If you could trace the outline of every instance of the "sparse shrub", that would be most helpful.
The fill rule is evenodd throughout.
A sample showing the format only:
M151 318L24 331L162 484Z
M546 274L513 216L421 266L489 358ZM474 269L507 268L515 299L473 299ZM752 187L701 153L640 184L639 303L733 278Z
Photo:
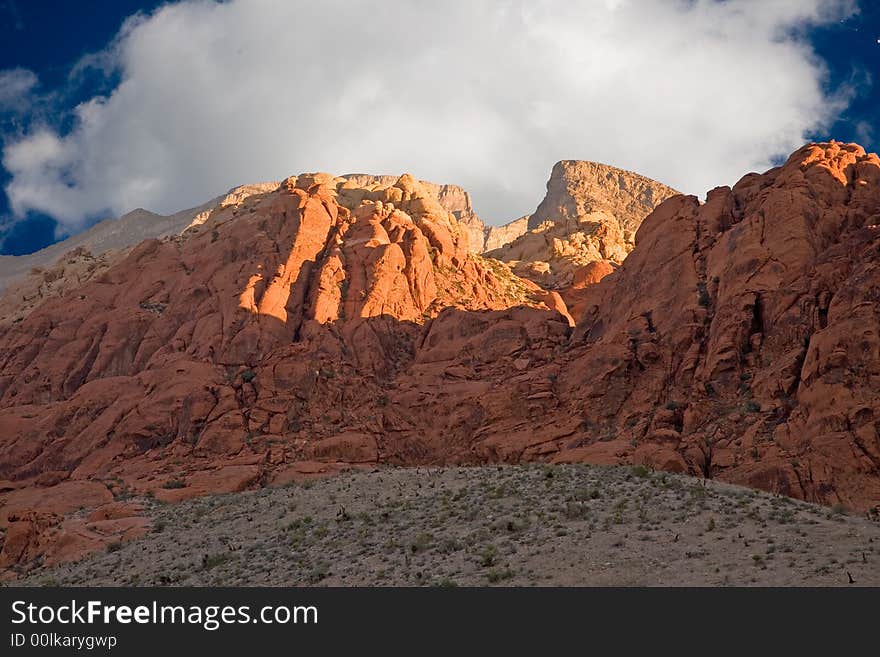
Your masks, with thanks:
M306 517L296 519L290 522L286 525L285 529L289 531L295 531L306 527L307 526L312 524L312 518L309 516L304 516Z
M187 487L184 481L180 479L173 479L164 483L162 487L165 489L179 489Z
M410 549L413 554L432 548L434 542L434 538L432 534L428 533L419 533L410 544Z
M107 552L112 553L118 551L122 548L122 543L118 541L114 541L107 545Z
M642 464L632 466L631 472L636 476L641 478L645 478L650 476L651 472L649 468Z
M590 509L588 505L580 501L568 500L564 512L565 517L570 520L583 520L589 518L590 514Z
M498 555L497 548L493 545L489 545L480 552L480 563L482 567L490 567L496 564Z
M694 485L689 488L689 492L692 498L697 499L705 499L707 496L707 492L705 488L701 485Z
M465 547L461 542L455 539L447 538L442 541L438 547L439 552L443 554L450 554L461 550Z
M242 380L246 383L250 383L252 381L256 378L256 373L252 370L248 369L243 372L241 376Z
M329 565L325 562L319 562L312 570L309 576L310 581L313 583L319 582L331 575Z
M203 554L201 565L201 570L206 571L210 570L225 563L231 559L231 555L227 553L218 553L214 554Z
M602 496L598 488L586 489L588 488L583 488L578 490L575 494L575 499L582 501L599 499Z
M497 583L504 580L509 579L513 577L515 573L508 568L501 570L493 570L489 571L486 575L487 579L490 583Z
M441 588L453 588L459 586L456 582L450 578L444 577L439 579L434 582L433 586Z

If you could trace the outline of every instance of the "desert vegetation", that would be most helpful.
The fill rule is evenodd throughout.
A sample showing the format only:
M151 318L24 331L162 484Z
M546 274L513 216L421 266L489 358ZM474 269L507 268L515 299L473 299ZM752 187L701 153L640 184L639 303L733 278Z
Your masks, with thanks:
M285 487L206 497L172 505L146 500L153 527L148 535L68 565L34 571L21 583L44 585L368 585L443 586L482 585L800 585L843 586L880 584L880 523L842 508L823 507L725 484L632 467L522 465L463 468L373 469Z

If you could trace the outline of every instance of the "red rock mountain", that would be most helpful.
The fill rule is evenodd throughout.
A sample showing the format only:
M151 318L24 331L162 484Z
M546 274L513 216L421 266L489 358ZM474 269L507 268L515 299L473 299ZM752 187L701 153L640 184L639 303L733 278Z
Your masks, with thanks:
M785 165L761 175L749 174L732 188L716 188L702 205L693 197L679 196L666 201L639 228L634 251L617 272L584 291L587 310L572 339L576 354L560 384L575 399L592 430L584 445L556 458L589 460L601 454L722 479L827 504L839 503L855 509L875 508L880 502L880 195L880 160L857 145L833 143L808 145L792 155Z
M143 242L83 285L45 301L25 318L0 330L0 526L5 530L0 565L24 564L37 557L58 561L144 530L127 497L149 494L166 501L287 481L361 465L544 461L631 462L739 483L814 501L868 511L880 502L880 160L858 146L834 143L806 145L780 167L710 192L705 203L681 194L664 201L637 229L635 250L612 272L584 272L577 293L577 326L559 296L513 275L502 263L469 252L467 227L408 175L385 187L316 173L286 180L279 187L217 210L181 236Z

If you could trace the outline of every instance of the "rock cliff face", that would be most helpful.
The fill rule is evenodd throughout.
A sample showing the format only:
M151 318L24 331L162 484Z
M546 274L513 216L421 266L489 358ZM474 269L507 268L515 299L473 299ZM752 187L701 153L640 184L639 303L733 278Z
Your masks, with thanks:
M0 566L43 554L50 558L61 548L48 538L80 490L89 492L85 505L135 492L170 500L332 470L344 464L382 460L410 462L432 457L437 445L409 442L409 433L394 439L380 438L394 378L411 365L419 348L443 349L428 329L440 314L485 310L553 317L564 336L570 325L560 298L512 275L506 267L468 252L468 235L454 214L441 206L437 196L407 175L384 188L317 173L286 180L273 192L242 195L195 219L182 236L143 242L80 286L49 297L28 315L0 330L0 475L1 525L12 538L0 558ZM528 339L518 321L496 326L499 342ZM470 336L443 335L456 349ZM538 339L549 330L536 325Z
M570 286L578 270L597 262L604 262L608 266L620 264L633 248L635 232L643 219L662 201L677 193L673 189L637 174L597 163L584 161L561 161L554 166L547 187L547 194L533 214L508 226L522 226L523 232L505 243L487 245L487 255L510 264L514 272L547 287L558 289ZM581 282L585 273L577 275Z
M761 175L748 174L735 187L714 189L702 205L693 197L678 196L663 203L639 228L636 249L616 272L584 291L585 316L572 339L577 353L557 380L563 395L575 398L590 436L555 458L588 460L609 456L723 479L814 501L864 509L880 503L880 251L880 160L854 144L812 144L794 153L785 165Z
M561 162L556 166L548 187L548 194L534 215L525 216L502 226L486 226L474 210L469 194L458 186L418 181L421 190L455 218L460 232L467 234L467 250L476 254L492 251L500 259L512 263L519 274L546 286L553 284L564 296L576 270L610 255L615 264L632 248L613 227L621 222L636 225L646 213L652 197L661 186L635 174L587 162ZM217 211L240 203L249 196L269 192L278 186L277 181L240 186L198 207L165 216L139 209L118 218L101 222L85 232L26 256L0 256L0 326L21 320L42 302L79 286L123 257L135 245L144 239L172 237L200 224ZM348 174L337 180L337 186L359 191L360 196L395 185L398 176L359 174ZM604 208L620 222L611 221L612 229L588 221L595 208ZM506 249L502 248L524 235L536 221L535 234ZM584 272L577 277L581 283L589 278Z
M23 564L36 557L60 560L143 530L133 509L108 506L147 493L165 501L284 482L372 464L490 463L527 461L636 463L739 483L819 502L868 511L880 505L880 162L857 146L833 143L806 145L781 167L711 192L703 205L695 197L675 196L662 203L638 228L635 250L617 267L601 260L576 273L569 293L581 319L575 327L560 296L514 276L502 263L469 252L467 230L435 194L407 175L388 185L320 174L303 175L214 211L179 237L145 241L82 285L45 301L22 320L0 330L0 526L5 532L0 565ZM68 515L83 505L97 516Z
M525 233L528 229L528 224L530 216L527 215L501 226L490 226L485 228L484 252L492 251L512 242Z

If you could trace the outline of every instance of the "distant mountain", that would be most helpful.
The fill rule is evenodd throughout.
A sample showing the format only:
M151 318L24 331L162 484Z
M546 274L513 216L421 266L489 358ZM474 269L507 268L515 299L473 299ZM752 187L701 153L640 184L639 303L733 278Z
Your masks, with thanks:
M514 272L547 287L556 289L570 286L583 268L594 263L603 263L607 272L620 264L634 246L635 233L642 221L660 202L679 193L662 184L637 174L594 162L567 160L558 162L553 168L547 187L547 193L533 215L515 221L514 239L489 246L486 255L510 264Z
M276 187L278 183L265 183L239 187L200 206L166 216L153 213L143 209L137 209L118 218L101 221L88 230L28 255L16 256L0 256L0 326L23 319L38 305L46 299L57 296L84 283L107 268L126 253L128 249L146 239L178 235L192 225L198 224L213 209L233 202L237 199Z

